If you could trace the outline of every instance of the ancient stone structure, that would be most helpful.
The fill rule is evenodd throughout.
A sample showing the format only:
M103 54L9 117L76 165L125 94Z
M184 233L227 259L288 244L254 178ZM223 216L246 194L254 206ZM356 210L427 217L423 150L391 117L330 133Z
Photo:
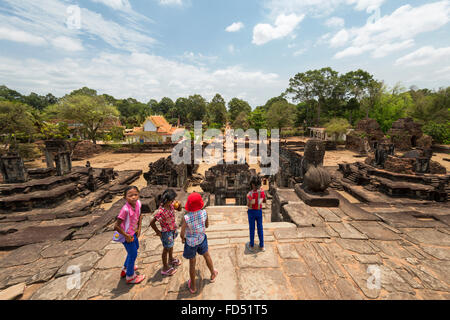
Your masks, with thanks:
M306 144L304 155L302 161L302 176L304 176L308 170L311 165L315 166L319 166L323 165L323 162L325 154L325 142L320 140L314 139L309 139Z
M208 192L215 195L215 206L226 205L226 199L233 198L236 205L246 205L247 203L246 196L250 189L249 183L251 176L256 175L256 171L249 168L248 164L232 164L228 165L224 164L219 164L209 169L205 174L205 181L200 185L203 191Z
M346 144L346 148L353 151L357 152L361 154L365 154L376 149L377 148L373 146L376 142L381 143L384 139L384 134L379 125L377 121L373 119L364 119L359 121L356 127L356 130L347 135Z
M147 181L147 185L165 185L169 187L173 187L186 188L188 181L188 169L186 164L175 165L172 161L170 156L167 158L162 158L155 162L149 164L149 171L146 173L144 173L144 177Z
M325 192L329 186L331 182L331 178L329 172L322 167L310 166L310 167L304 177L304 184L305 190L317 193L321 192Z
M423 134L422 130L420 125L416 123L410 118L404 118L400 119L392 124L392 128L388 131L388 135L391 137L391 141L395 146L399 150L409 150L412 148L418 147L418 141L422 138ZM425 141L421 143L426 143Z
M61 176L71 172L72 168L72 165L70 153L70 148L67 141L63 140L46 140L45 143L45 155L48 168L56 168L57 175Z
M16 183L25 182L29 180L29 176L27 170L24 165L22 158L18 154L14 153L10 153L0 157L0 170L3 176L3 180L7 183Z

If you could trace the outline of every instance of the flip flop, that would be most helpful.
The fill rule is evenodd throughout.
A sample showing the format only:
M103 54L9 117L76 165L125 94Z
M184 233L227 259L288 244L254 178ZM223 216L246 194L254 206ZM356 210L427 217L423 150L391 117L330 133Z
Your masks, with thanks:
M210 282L213 283L214 283L216 279L219 272L216 270L214 270L214 277L215 275L214 279L210 279Z
M126 277L126 269L122 269L121 274L122 279L124 277ZM138 270L138 266L136 264L134 268L135 271Z
M191 282L191 280L188 280L188 284L189 292L190 290L191 294L195 294L196 292L197 291L193 291L190 286Z
M171 276L177 272L177 269L173 268L169 268L167 271L163 271L162 269L161 274L167 276Z
M126 280L127 284L138 284L144 280L145 279L145 275L135 275L132 279Z
M173 261L172 259L171 265L174 266L180 266L181 264L180 260L178 259L174 259Z

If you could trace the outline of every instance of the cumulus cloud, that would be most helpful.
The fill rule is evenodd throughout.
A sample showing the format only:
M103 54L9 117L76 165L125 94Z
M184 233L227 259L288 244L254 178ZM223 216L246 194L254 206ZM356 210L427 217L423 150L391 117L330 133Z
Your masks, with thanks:
M57 48L59 48L68 51L80 51L84 50L83 46L80 40L62 36L61 36L52 40L52 44Z
M304 19L305 15L298 15L294 14L286 15L282 14L277 17L275 22L275 26L268 24L259 24L254 27L253 34L253 43L257 45L262 45L273 40L286 37L288 35L297 27L300 22Z
M179 6L183 5L183 0L159 0L159 3L164 6Z
M124 11L132 9L131 8L131 6L128 0L90 0L94 2L101 3L112 8L116 10L124 10Z
M345 20L341 18L337 17L331 17L333 18L329 18L325 23L326 26L332 28L343 28L345 25Z
M228 32L236 32L240 30L244 27L244 24L241 22L236 22L232 24L225 29Z
M250 103L254 106L264 104L270 97L275 96L285 89L286 83L285 79L280 79L279 74L250 70L246 70L239 66L232 66L214 69L176 61L155 55L140 53L131 53L115 54L102 52L89 59L68 58L49 61L45 61L37 59L20 59L0 57L0 82L23 93L35 92L43 94L48 92L50 87L54 95L61 96L75 89L85 86L96 89L101 93L107 93L119 98L126 98L131 96L146 103L150 98L160 99L165 96L174 98L183 97L198 93L210 100L219 91L227 101L243 92L248 93Z
M25 31L19 30L13 28L5 27L0 26L0 38L1 40L5 40L23 43L36 46L46 45L47 41L43 38L41 37Z
M411 47L414 43L414 38L420 34L436 30L447 24L450 20L450 1L440 1L416 7L409 5L405 5L395 10L392 14L384 16L372 23L368 22L365 26L358 28L342 29L331 38L329 42L331 47L348 46L347 48L336 53L334 57L338 59L359 55L367 52L371 52L373 57L378 58L383 57L393 52L405 49Z
M444 61L450 61L450 47L438 48L437 49L432 46L425 46L415 51L396 60L396 65L400 65L409 67L422 66L427 65L438 62L441 63Z

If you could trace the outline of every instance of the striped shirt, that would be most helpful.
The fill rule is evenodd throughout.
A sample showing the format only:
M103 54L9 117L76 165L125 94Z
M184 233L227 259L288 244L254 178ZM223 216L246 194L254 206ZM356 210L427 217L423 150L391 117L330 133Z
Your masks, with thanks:
M201 210L194 212L188 212L184 217L187 226L186 231L186 242L188 246L194 247L201 244L205 238L205 225L207 217L207 214L205 210Z

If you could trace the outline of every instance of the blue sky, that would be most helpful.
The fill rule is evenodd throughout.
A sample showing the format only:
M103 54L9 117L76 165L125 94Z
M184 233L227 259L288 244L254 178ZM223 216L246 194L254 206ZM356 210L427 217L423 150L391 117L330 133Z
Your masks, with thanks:
M390 86L400 83L407 88L412 85L434 89L450 85L450 0L438 1L412 0L408 1L366 0L147 0L0 0L0 83L26 94L33 92L44 94L51 92L59 97L84 85L119 98L133 97L143 102L168 96L173 99L199 93L209 100L218 92L228 101L234 97L245 99L254 107L281 93L287 88L289 81L296 73L329 66L341 73L362 68Z

